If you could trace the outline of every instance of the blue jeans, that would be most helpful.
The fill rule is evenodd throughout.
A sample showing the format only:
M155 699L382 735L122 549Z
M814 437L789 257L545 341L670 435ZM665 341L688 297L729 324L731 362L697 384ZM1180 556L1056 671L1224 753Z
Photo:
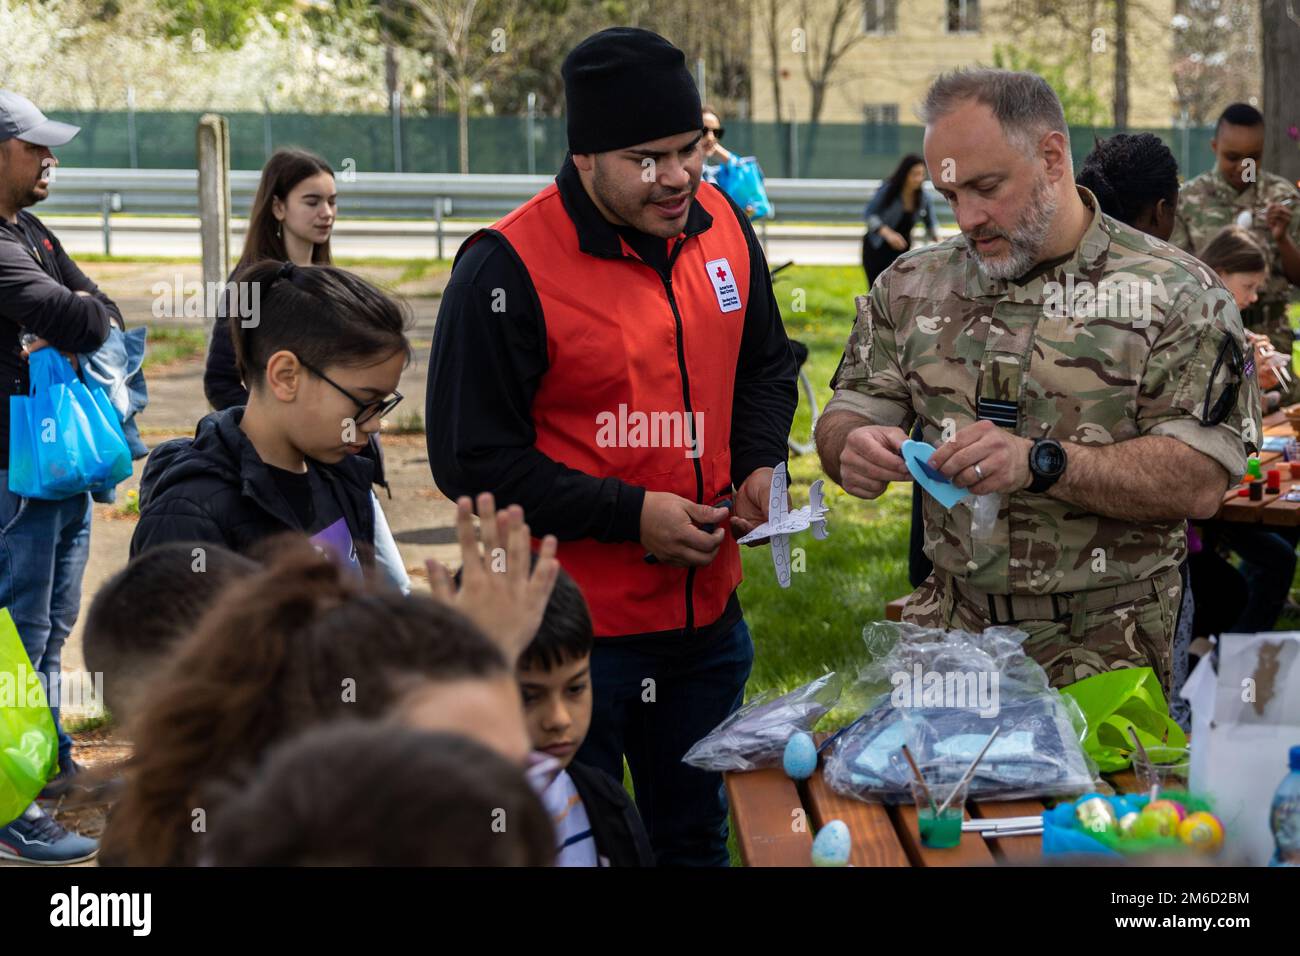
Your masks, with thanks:
M743 619L733 629L710 638L597 640L592 656L593 712L589 733L575 759L622 780L624 754L632 776L637 806L660 865L727 866L728 806L721 775L698 770L681 762L686 751L741 706L754 655L750 633Z
M8 608L33 667L48 690L60 681L62 648L77 619L80 605L82 578L89 551L91 504L89 493L57 501L20 497L9 491L7 470L0 470L0 607ZM60 724L58 706L50 708L59 737L59 764L66 765L71 756L72 742Z

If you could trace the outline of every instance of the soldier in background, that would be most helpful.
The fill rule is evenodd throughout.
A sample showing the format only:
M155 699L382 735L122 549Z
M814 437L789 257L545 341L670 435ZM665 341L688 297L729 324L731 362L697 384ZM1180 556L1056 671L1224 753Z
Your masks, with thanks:
M1258 294L1258 302L1241 312L1245 329L1267 335L1277 352L1290 357L1295 337L1286 315L1291 285L1300 283L1300 190L1285 178L1260 168L1265 136L1264 117L1250 104L1236 103L1226 108L1217 120L1215 137L1209 143L1217 158L1213 168L1184 184L1180 192L1174 231L1169 242L1197 256L1225 226L1237 225L1247 230L1266 253L1268 278ZM1281 397L1284 405L1300 400L1294 376Z
M1243 361L1244 335L1233 299L1216 276L1189 255L1102 214L1093 194L1074 185L1068 133L1059 99L1040 76L996 70L970 70L944 75L930 89L924 105L926 165L956 214L963 235L902 256L858 302L858 317L833 382L835 393L816 429L824 469L852 495L874 499L892 480L910 480L900 449L914 420L937 450L929 465L975 495L949 509L925 496L925 548L936 568L903 609L906 622L974 631L1009 624L1028 633L1025 648L1058 686L1113 668L1151 665L1168 687L1170 647L1181 590L1178 568L1186 552L1185 518L1213 516L1231 479L1238 479L1261 431L1254 368Z

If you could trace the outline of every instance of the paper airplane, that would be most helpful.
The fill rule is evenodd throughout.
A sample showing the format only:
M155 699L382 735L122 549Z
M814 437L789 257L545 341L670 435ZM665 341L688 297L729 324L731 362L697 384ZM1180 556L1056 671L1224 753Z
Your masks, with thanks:
M787 465L783 462L774 468L769 499L768 520L738 540L741 545L770 538L772 556L779 584L784 588L789 587L791 573L789 535L811 528L815 539L825 539L828 535L825 518L828 509L823 504L821 479L814 481L809 488L810 504L791 512L787 510Z

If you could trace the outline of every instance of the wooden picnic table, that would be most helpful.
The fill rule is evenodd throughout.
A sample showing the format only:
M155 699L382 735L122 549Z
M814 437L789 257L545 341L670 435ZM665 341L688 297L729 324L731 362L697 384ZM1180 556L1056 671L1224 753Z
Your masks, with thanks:
M920 844L914 805L887 806L844 796L832 790L823 778L820 764L813 776L803 783L792 780L779 768L724 774L738 847L745 866L810 866L813 837L828 821L840 819L849 827L852 843L850 863L855 866L955 866L1039 863L1041 859L1041 836L1021 836L987 840L977 833L963 833L960 845L951 849L929 849ZM1041 814L1046 806L1042 800L968 801L966 819L1018 817ZM1139 788L1131 770L1106 777L1118 792L1133 792Z
M1266 490L1261 501L1253 501L1239 493L1249 486L1245 483L1231 486L1226 493L1217 519L1237 523L1258 523L1277 526L1300 526L1300 502L1282 500L1292 487L1300 489L1300 463L1296 463L1294 479L1290 473L1291 469L1283 460L1279 452L1264 452L1259 455L1262 472L1266 475L1269 468L1277 468L1282 471L1279 493L1269 494ZM1295 435L1281 410L1264 417L1264 437L1279 436L1285 437Z

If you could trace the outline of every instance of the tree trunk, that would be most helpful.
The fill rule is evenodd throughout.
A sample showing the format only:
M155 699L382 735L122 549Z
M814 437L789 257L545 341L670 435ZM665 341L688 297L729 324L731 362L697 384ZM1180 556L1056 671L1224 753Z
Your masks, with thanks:
M806 126L806 134L802 146L803 159L801 163L801 171L804 178L815 178L815 173L812 166L821 117L825 103L825 97L829 79L825 79L819 83L810 85L811 96L809 114Z
M1287 0L1260 0L1262 80L1262 109L1266 125L1266 134L1263 167L1294 182L1300 179L1300 144L1288 134L1291 127L1299 125L1295 109L1295 69L1300 60L1300 24L1287 16Z
M1116 130L1122 131L1127 129L1129 108L1129 64L1127 44L1128 4L1127 0L1115 0L1115 50L1113 100L1113 124Z
M780 45L778 35L777 11L778 7L777 0L766 0L767 26L767 34L770 62L770 77L773 98L775 127L776 132L779 138L784 130L781 97L779 56ZM790 177L792 173L790 166L790 151L787 133L782 152L785 177Z

